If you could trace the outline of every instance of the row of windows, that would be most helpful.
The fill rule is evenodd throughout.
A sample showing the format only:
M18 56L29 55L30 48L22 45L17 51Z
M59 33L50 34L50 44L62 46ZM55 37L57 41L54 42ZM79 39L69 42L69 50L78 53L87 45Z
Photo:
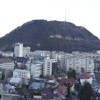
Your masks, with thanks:
M25 77L25 75L17 75L20 77Z

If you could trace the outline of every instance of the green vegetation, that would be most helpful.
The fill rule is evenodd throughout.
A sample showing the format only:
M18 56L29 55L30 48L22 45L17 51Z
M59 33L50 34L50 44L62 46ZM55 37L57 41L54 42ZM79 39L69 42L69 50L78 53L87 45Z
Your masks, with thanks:
M85 82L83 86L82 85L78 96L78 98L81 100L91 100L91 98L93 95L93 91L91 85L87 82Z
M14 43L19 42L23 42L25 46L30 46L33 51L38 49L43 50L48 50L53 51L51 50L62 51L68 52L77 51L86 51L86 52L90 51L99 50L100 48L100 40L90 32L86 29L82 27L77 26L72 23L66 22L54 21L38 20L35 20L28 22L19 27L18 27L5 36L1 38L0 39L0 50L13 50L14 44Z

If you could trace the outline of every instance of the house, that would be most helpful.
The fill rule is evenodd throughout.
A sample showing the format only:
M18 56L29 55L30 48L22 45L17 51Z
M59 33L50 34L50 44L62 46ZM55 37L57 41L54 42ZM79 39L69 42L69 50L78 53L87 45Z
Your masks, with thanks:
M71 79L65 78L64 77L59 80L59 84L60 86L64 86L67 87L69 83L69 85L72 93L73 91L74 93L74 79Z
M12 77L9 82L9 84L16 86L21 87L23 82L22 79L23 78L13 77Z
M15 69L13 72L13 77L23 78L26 79L30 79L30 71L26 70L19 69Z
M82 74L80 77L80 81L82 86L84 83L85 82L89 82L91 85L92 83L93 78L91 74L87 73L85 73L86 74Z
M45 86L45 82L39 81L36 81L32 82L32 83L29 87L29 89L38 90L40 90L44 88Z

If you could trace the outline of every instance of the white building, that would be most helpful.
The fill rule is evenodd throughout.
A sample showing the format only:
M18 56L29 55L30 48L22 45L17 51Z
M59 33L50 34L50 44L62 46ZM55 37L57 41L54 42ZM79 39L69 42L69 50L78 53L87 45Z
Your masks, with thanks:
M92 85L93 78L92 75L91 75L87 73L84 73L86 74L81 75L80 79L81 85L84 85L85 82L87 82L91 84Z
M65 68L67 72L69 69L69 68L73 68L74 69L78 72L80 72L82 67L83 68L84 68L86 72L93 72L94 68L94 60L91 58L78 55L77 56L73 55L71 56L69 56L65 58Z
M29 57L34 58L44 57L48 57L49 56L50 58L50 52L49 51L37 50L33 52L31 52L29 53Z
M16 43L14 49L15 58L16 57L23 57L23 44L21 43Z
M6 62L0 63L0 68L3 69L10 70L14 70L14 65L13 61L10 61Z
M30 79L30 71L26 70L16 69L13 71L13 77L23 78L26 79Z
M0 54L2 54L2 56L7 57L13 57L13 52L9 51L3 52L5 51L1 51Z
M12 70L14 69L14 63L13 62L10 62L6 63L0 63L0 67L1 69Z
M37 50L35 51L34 52L34 56L47 56L49 54L50 56L50 52L48 51L41 50Z
M3 85L4 84L0 83L0 92L3 92Z
M42 75L43 66L43 62L38 62L38 61L34 63L31 63L31 74L33 78L40 77L41 73Z
M50 59L45 59L45 60L43 68L43 74L44 76L48 76L52 75L52 64L58 61L56 59L52 59L48 58Z
M13 60L7 57L3 57L5 58L0 58L0 69L13 70L14 68L14 64Z
M30 47L23 47L23 54L24 58L25 56L29 56L30 52Z

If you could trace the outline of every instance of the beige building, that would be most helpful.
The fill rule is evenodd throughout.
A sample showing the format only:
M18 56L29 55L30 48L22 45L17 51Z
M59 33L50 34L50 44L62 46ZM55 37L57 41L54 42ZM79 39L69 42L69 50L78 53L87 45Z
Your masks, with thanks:
M73 68L74 69L78 72L82 71L81 70L81 68L84 68L86 72L93 72L94 70L94 59L90 57L88 57L84 55L77 55L79 54L75 55L72 54L71 56L66 56L65 59L65 68L67 72L69 69L69 68Z

